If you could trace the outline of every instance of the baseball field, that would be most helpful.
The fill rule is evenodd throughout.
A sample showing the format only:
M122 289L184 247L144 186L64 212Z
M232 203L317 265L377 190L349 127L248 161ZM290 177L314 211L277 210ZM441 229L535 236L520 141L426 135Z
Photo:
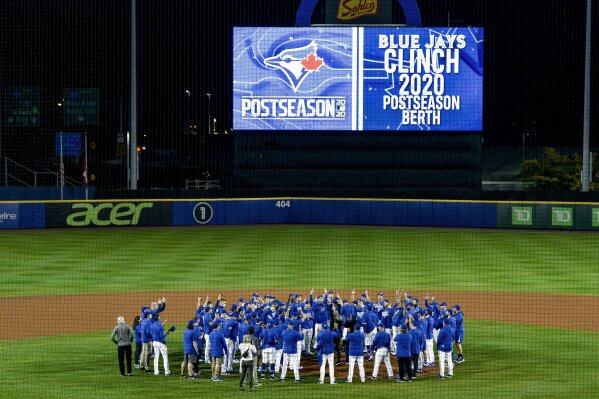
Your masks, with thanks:
M285 297L290 293L308 294L310 290L332 289L346 296L351 289L384 292L390 298L399 287L421 298L428 293L451 304L460 304L465 316L464 363L457 364L453 380L435 380L436 369L429 369L411 385L386 381L343 384L348 368L336 368L339 386L318 385L313 359L302 360L302 383L265 381L251 396L270 398L311 398L332 397L378 398L424 396L450 398L597 398L599 379L599 242L597 234L579 232L305 226L250 226L213 228L163 228L0 232L0 283L0 398L126 398L171 397L227 398L251 394L238 391L238 375L226 376L224 382L211 382L206 364L201 366L205 376L194 381L142 373L124 379L119 376L115 347L108 339L119 315L130 324L142 305L165 295L169 303L162 317L179 328L167 339L171 368L177 375L182 356L182 333L185 322L193 316L198 296L215 298L221 292L230 304L255 292ZM367 375L373 362L367 362Z

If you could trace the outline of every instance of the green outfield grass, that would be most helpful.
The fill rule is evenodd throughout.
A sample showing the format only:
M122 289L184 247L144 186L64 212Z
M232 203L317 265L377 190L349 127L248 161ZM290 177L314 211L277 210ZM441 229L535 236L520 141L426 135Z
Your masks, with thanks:
M134 291L241 288L252 289L307 289L318 287L352 288L356 286L389 289L404 287L431 289L565 293L595 295L599 273L599 240L596 234L565 232L495 231L305 226L264 226L259 227L187 228L160 229L2 232L0 238L2 253L0 264L0 297L10 296ZM253 272L241 279L242 270Z
M291 380L282 384L267 380L252 396L268 398L320 398L325 397L366 398L416 397L425 393L427 397L458 398L590 398L599 393L599 381L596 377L599 366L599 334L534 327L494 322L468 321L468 339L465 344L466 362L456 366L455 379L440 381L428 375L409 385L388 381L347 384L318 386L315 377L306 377L303 384L294 384ZM0 342L0 352L4 354L3 366L0 370L0 398L105 398L116 397L139 398L165 398L178 397L221 398L238 397L237 384L238 376L227 376L223 383L212 383L207 377L194 381L183 381L176 377L167 377L135 372L132 378L121 378L118 373L115 346L108 341L109 332L91 334ZM169 340L171 369L178 374L181 358L181 332L180 328ZM347 376L337 374L341 383Z

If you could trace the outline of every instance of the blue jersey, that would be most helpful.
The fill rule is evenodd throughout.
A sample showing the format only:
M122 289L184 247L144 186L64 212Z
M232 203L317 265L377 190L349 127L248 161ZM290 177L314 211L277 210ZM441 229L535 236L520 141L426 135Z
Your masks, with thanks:
M297 353L297 342L303 340L303 335L296 330L287 328L286 330L282 332L281 336L283 341L283 353L289 354L293 354Z
M293 318L290 320L293 324L293 329L296 331L300 332L301 327L302 323L302 320L298 318Z
M151 324L150 331L150 333L153 341L163 343L161 344L166 344L166 337L162 323L158 322Z
M227 353L227 347L226 342L224 336L221 331L217 330L213 330L209 336L211 348L210 351L211 356L217 358L223 357Z
M432 317L428 317L424 319L426 322L427 323L426 328L426 339L433 339L433 330L435 325L435 321Z
M410 329L408 333L412 338L410 343L410 347L411 355L419 354L421 350L421 341L422 337L421 333L418 328L414 329Z
M306 318L301 324L301 328L304 329L312 329L314 324L311 315L306 314Z
M335 339L340 338L341 334L337 328L335 331L324 330L319 333L317 339L317 347L320 351L322 355L326 355L331 354L335 352Z
M223 322L223 326L221 330L221 331L226 339L229 339L234 340L237 338L238 328L238 324L235 320L231 319L224 319Z
M275 333L275 350L282 350L283 348L283 343L282 334L285 329L286 329L284 325L281 325L274 329Z
M383 308L380 313L379 317L385 328L386 329L391 329L392 327L392 314L391 310L387 308Z
M184 354L188 355L193 354L197 354L193 346L193 342L196 341L197 343L197 339L196 332L192 329L186 329L183 334L183 350Z
M145 319L140 322L141 335L141 342L144 343L148 343L152 341L151 333L150 332L150 328L151 324L149 319Z
M349 344L349 356L363 356L363 351L365 339L365 335L358 331L351 333L347 334L345 339Z
M364 327L364 332L366 333L370 333L375 330L378 323L378 317L375 313L371 312L366 312L363 317L362 323Z
M243 341L244 336L248 333L249 328L249 324L245 321L244 321L240 323L238 329L238 338L240 343L244 342Z
M313 304L312 308L314 316L314 323L319 324L325 324L328 320L328 310L325 304L318 302L317 302Z
M269 328L264 328L261 333L260 338L260 339L262 343L262 349L267 349L275 347L275 340L276 336L275 331Z
M142 343L141 332L141 323L135 327L134 332L135 342L138 343Z
M412 336L406 333L400 333L395 336L394 340L396 344L396 355L399 359L399 357L411 357L411 342Z
M204 315L202 322L204 330L205 334L209 334L213 331L213 327L210 325L210 321L211 323L213 319L213 315L207 312Z
M399 327L402 325L402 321L404 317L403 312L401 308L399 308L397 312L393 315L392 320L392 326Z
M391 338L389 334L385 331L378 331L374 338L372 346L374 350L385 347L389 349L390 347Z
M202 338L203 332L200 326L195 326L194 329L194 334L195 338L198 348L198 350L201 350L203 346L203 340Z
M345 322L352 318L355 314L356 312L355 307L353 304L347 303L341 307L341 309L340 313L343 318L344 323Z
M464 323L463 313L461 312L457 312L453 317L455 320L455 328L456 332L460 332L464 331L463 321Z
M453 330L449 325L445 325L441 330L437 339L437 346L439 351L447 352L451 352L453 349L454 334Z

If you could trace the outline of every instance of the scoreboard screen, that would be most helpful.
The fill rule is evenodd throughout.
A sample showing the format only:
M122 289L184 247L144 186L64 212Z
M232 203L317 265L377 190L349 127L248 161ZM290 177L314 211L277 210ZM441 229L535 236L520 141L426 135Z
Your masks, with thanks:
M252 27L236 27L233 36L233 95L234 129L243 130L444 131L482 131L482 119L484 28L322 27L298 28Z

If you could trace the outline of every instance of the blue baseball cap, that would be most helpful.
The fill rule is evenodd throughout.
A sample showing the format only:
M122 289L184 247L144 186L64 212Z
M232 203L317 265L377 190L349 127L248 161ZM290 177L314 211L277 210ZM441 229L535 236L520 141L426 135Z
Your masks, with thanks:
M461 309L460 305L456 305L458 304L454 305L454 308L459 311L461 310Z
M239 301L240 303L244 303L244 298L240 298Z
M442 306L447 306L447 303L445 302L443 302L439 305Z
M379 292L378 295L380 296L384 296L384 293L383 292Z

